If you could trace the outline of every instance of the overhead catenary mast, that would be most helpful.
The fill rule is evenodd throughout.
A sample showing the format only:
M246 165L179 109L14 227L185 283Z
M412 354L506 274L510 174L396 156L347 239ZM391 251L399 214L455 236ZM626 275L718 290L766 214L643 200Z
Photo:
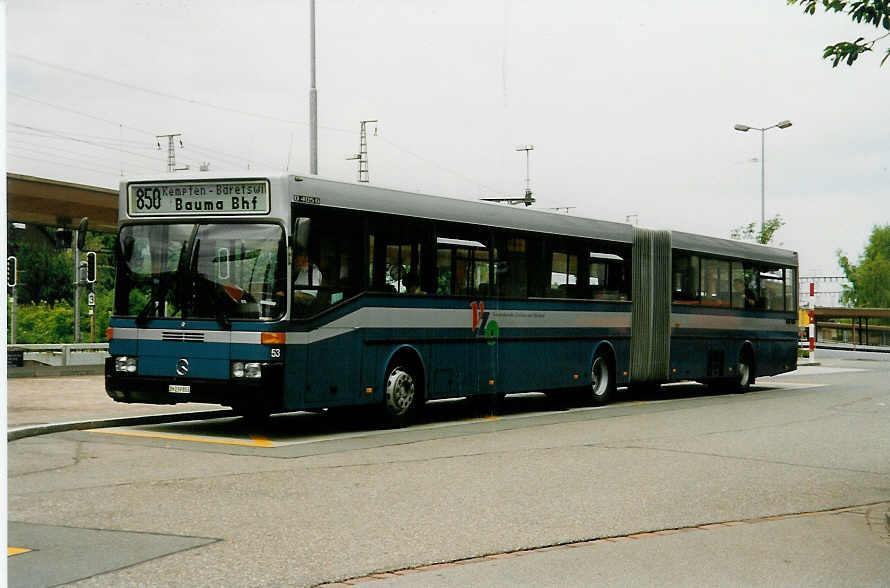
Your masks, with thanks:
M360 146L359 153L353 156L347 158L347 160L358 160L359 164L358 173L358 182L363 183L369 183L368 155L367 146L367 141L366 124L380 122L374 118L373 120L364 120L360 121ZM378 134L376 125L374 129L374 135Z
M523 204L527 207L532 205L535 201L530 185L530 159L529 152L534 150L534 145L524 145L515 148L515 151L524 151L526 154L526 168L525 191L524 197L520 198L481 198L482 201L503 202L509 204Z
M180 171L189 169L189 165L179 168L176 167L175 152L175 139L181 137L181 133L169 133L165 134L156 135L158 150L161 150L160 138L166 138L168 141L167 171L171 173L175 171ZM184 148L181 138L178 140L180 148Z

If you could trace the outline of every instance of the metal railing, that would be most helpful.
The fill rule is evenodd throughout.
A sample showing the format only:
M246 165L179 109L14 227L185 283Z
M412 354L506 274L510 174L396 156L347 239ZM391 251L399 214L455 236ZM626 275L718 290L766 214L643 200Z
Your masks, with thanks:
M24 351L23 359L35 361L48 365L57 366L93 365L102 364L108 355L108 343L80 343L76 344L8 344L7 351Z

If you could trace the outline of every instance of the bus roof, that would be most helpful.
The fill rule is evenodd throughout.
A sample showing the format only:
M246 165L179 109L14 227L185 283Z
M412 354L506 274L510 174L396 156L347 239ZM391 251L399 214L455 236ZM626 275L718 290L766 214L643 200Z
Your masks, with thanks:
M289 199L297 195L314 197L321 206L399 215L434 220L487 225L507 229L590 239L629 244L633 242L634 226L627 224L504 205L403 191L375 186L279 172L267 173L225 174L185 172L187 173L163 174L149 178L129 178L121 181L121 193L125 193L125 186L132 181L207 181L231 179L269 178L273 185L288 186L293 192ZM798 266L797 252L752 243L675 231L671 231L673 248L697 253L753 260L791 266Z
M340 182L313 177L302 176L297 188L305 187L305 191L321 198L321 205L374 212L387 213L428 219L488 225L508 229L602 240L630 244L633 240L633 225L510 206L415 193L353 183ZM798 266L797 252L758 244L676 231L672 231L672 248L705 254L747 259L790 266Z

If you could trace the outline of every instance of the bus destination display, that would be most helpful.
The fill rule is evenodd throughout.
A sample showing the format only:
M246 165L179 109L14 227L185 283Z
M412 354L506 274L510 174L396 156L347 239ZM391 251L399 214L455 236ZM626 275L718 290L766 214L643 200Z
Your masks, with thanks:
M243 180L245 181L153 183L138 183L128 185L128 213L132 216L152 216L197 215L222 215L267 214L270 210L269 183L265 180Z

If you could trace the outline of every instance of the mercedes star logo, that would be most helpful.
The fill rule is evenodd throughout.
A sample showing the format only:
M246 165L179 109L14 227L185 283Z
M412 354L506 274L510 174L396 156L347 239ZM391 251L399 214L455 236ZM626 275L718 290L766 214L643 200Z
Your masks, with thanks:
M182 358L177 361L176 368L176 373L180 376L184 376L188 375L190 367L189 362L186 358Z

